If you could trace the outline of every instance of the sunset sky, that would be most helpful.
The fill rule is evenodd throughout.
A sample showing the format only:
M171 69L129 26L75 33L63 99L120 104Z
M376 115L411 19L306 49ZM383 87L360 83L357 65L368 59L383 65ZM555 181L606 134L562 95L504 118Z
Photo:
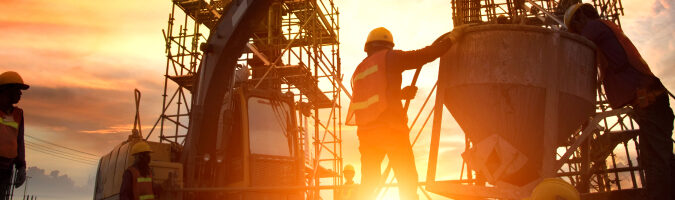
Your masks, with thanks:
M127 137L133 124L134 110L133 89L137 88L143 92L141 108L143 126L146 133L160 114L165 59L162 29L166 28L171 5L170 0L146 0L142 1L124 0L113 1L49 0L0 0L0 72L10 70L19 72L31 88L25 92L19 105L25 110L26 134L41 139L101 156ZM350 77L354 69L365 56L363 45L367 34L371 29L382 26L393 32L397 49L410 50L427 46L440 35L452 29L450 0L336 0L336 4L340 10L340 26L342 65L346 77ZM674 0L624 0L625 16L621 17L624 31L635 44L656 75L671 89L675 87L675 15ZM96 165L75 163L32 150L27 150L27 165L34 167L35 180L55 181L71 179L72 191L83 194L75 197L54 195L40 199L90 199L92 182L95 176ZM452 117L445 117L440 166L438 177L456 179L461 166L460 153L464 150L463 133ZM423 68L419 85L420 91L410 110L419 110L422 102L435 82L438 60ZM358 142L352 128L343 130L344 162L359 166ZM414 149L420 180L424 180L428 156L429 130L425 132ZM403 83L409 83L413 73L406 72Z

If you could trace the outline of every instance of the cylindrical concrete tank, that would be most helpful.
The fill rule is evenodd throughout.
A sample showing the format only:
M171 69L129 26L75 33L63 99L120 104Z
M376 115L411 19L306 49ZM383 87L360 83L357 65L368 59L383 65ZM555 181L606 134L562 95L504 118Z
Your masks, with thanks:
M554 152L544 153L545 134L552 136L549 143L560 144L594 113L596 81L595 56L593 43L577 35L534 26L510 25L481 25L467 28L465 36L440 59L439 86L445 105L475 146L472 152L463 154L464 158L492 182L504 182L517 185L524 185L538 178L541 174L542 162L554 157Z

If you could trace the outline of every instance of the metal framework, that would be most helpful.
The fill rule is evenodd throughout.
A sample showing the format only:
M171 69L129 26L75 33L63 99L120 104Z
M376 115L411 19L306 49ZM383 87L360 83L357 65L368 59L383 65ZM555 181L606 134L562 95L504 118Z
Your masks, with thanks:
M532 3L533 2L542 7L545 11L553 13L556 9L557 3L553 0L538 0L534 1L520 0L452 0L453 20L454 25L458 26L465 24L484 24L488 23L513 24L548 25L554 24L551 20L546 20L543 12L539 11Z
M599 126L599 128L586 138L581 137L581 132L573 135L570 139L570 144L564 148L575 150L572 155L558 171L558 176L564 177L577 187L578 190L583 193L598 193L629 189L638 189L643 187L644 179L644 172L638 163L639 149L639 145L637 137L639 130L635 126L635 122L630 116L631 109L624 109L607 116L601 115L604 113L610 113L612 110L607 103L606 96L603 92L602 88L598 88L598 93L596 109L597 116L601 116L597 121L598 123L588 125L591 126ZM571 143L578 138L584 141L577 148Z
M596 116L569 138L567 145L557 147L557 175L573 184L587 198L605 198L619 193L630 196L638 195L644 183L644 170L640 167L638 158L640 153L638 138L638 129L630 115L631 109L627 108L612 110L608 104L602 84L598 83L597 93ZM560 27L534 8L533 2L561 19L567 7L581 1L575 0L564 0L560 1L550 0L529 1L525 0L452 0L453 20L455 25L469 24L516 23L556 28ZM593 0L592 4L596 7L602 18L620 25L620 16L624 14L621 0ZM451 182L472 185L484 185L485 181L464 161L459 180ZM470 149L472 145L471 141L466 137L466 150ZM485 190L488 194L495 191Z
M341 78L339 43L339 12L332 0L296 1L275 2L270 9L270 16L268 20L267 27L255 32L248 46L251 51L241 58L240 64L252 69L252 82L255 87L265 87L278 88L285 93L294 93L299 113L300 134L299 138L305 152L305 164L308 168L313 170L306 182L308 186L341 185L342 150L341 131L342 120L340 103L342 90L340 86ZM320 198L319 186L307 192L308 199L316 199ZM330 182L322 182L321 179L330 179Z
M299 139L305 153L306 167L314 171L307 179L307 199L320 199L319 187L342 185L341 104L341 77L339 39L339 11L332 0L296 0L284 1L278 0L269 9L267 20L254 28L254 34L238 62L238 67L249 70L249 85L258 88L270 88L294 94L299 117L298 121ZM167 29L163 31L166 47L165 51L167 58L163 96L162 111L151 132L158 131L161 142L183 144L189 123L191 92L202 56L199 45L206 42L209 32L217 23L223 11L232 0L174 0L169 17Z
M618 25L621 26L620 17L624 15L624 9L621 0L593 0L593 4L596 9L597 9L599 13L602 18L613 22Z
M582 2L579 0L484 0L452 0L453 20L454 25L495 23L504 24L523 24L559 27L558 23L554 20L545 16L547 12L559 19L563 19L566 9L571 5ZM592 3L599 13L602 18L609 20L621 26L619 17L625 14L621 0L593 0Z

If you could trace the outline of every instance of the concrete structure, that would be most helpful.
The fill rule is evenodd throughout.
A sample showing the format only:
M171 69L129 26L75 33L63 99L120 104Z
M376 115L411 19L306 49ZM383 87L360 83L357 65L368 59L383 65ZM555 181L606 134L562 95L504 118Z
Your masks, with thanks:
M513 147L527 159L521 169L512 169L518 166L509 166L512 174L503 174L503 178L492 177L499 181L503 180L516 185L524 185L544 174L537 174L542 165L542 157L554 158L554 149L548 149L543 145L563 144L570 135L594 113L596 80L595 55L592 44L580 36L535 26L505 25L483 25L469 28L467 36L457 45L441 58L441 69L439 81L439 90L443 91L444 104L474 144L479 144L486 138L496 135ZM509 164L503 157L501 161L493 160L483 166L475 164L476 169L496 169ZM556 140L547 141L545 136L555 136Z
M485 181L502 189L515 189L496 192L488 196L513 198L526 196L535 184L544 177L556 177L556 147L565 145L568 138L579 130L584 122L594 115L596 100L596 75L594 46L590 42L580 36L541 27L520 25L478 25L467 28L465 36L442 57L440 63L437 106L440 102L449 110L466 134L470 148L462 155L468 167L468 171L474 170L481 181L476 185L482 185ZM437 150L433 142L439 137L436 133L432 137L428 179L434 180ZM434 119L434 132L440 131L439 119ZM434 112L438 118L440 112ZM436 192L431 185L430 190Z

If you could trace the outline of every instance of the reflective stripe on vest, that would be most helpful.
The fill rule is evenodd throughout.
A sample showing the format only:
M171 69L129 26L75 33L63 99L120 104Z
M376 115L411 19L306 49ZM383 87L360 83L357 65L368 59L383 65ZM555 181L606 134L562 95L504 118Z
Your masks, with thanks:
M366 69L362 72L358 73L360 74L355 74L354 79L353 77L352 82L354 82L362 79L367 77L367 76L372 74L378 71L378 65L374 65Z
M146 176L148 177L141 176L140 172L136 167L132 166L129 169L132 175L132 180L136 180L137 181L133 182L132 187L133 194L135 198L134 199L140 200L144 200L155 199L155 198L152 186L152 175Z
M0 157L11 158L16 158L18 154L18 141L19 127L22 120L23 114L22 109L14 107L11 114L6 114L0 110Z
M371 123L377 119L387 107L386 97L387 85L386 62L386 56L389 51L385 50L376 53L368 57L361 62L355 71L351 79L353 95L352 100L350 103L346 121L346 125L365 125Z
M365 101L357 102L353 103L353 105L350 105L352 109L357 110L365 109L366 108L378 102L379 100L379 95L373 95L373 96L369 98Z
M139 195L139 200L144 200L153 199L155 198L154 195L141 195L140 197Z
M140 177L142 178L137 178L137 182L152 182L152 178L148 177Z
M2 117L0 117L0 124L5 125L11 127L15 129L18 129L18 125L19 126L18 122L12 121L7 120Z

